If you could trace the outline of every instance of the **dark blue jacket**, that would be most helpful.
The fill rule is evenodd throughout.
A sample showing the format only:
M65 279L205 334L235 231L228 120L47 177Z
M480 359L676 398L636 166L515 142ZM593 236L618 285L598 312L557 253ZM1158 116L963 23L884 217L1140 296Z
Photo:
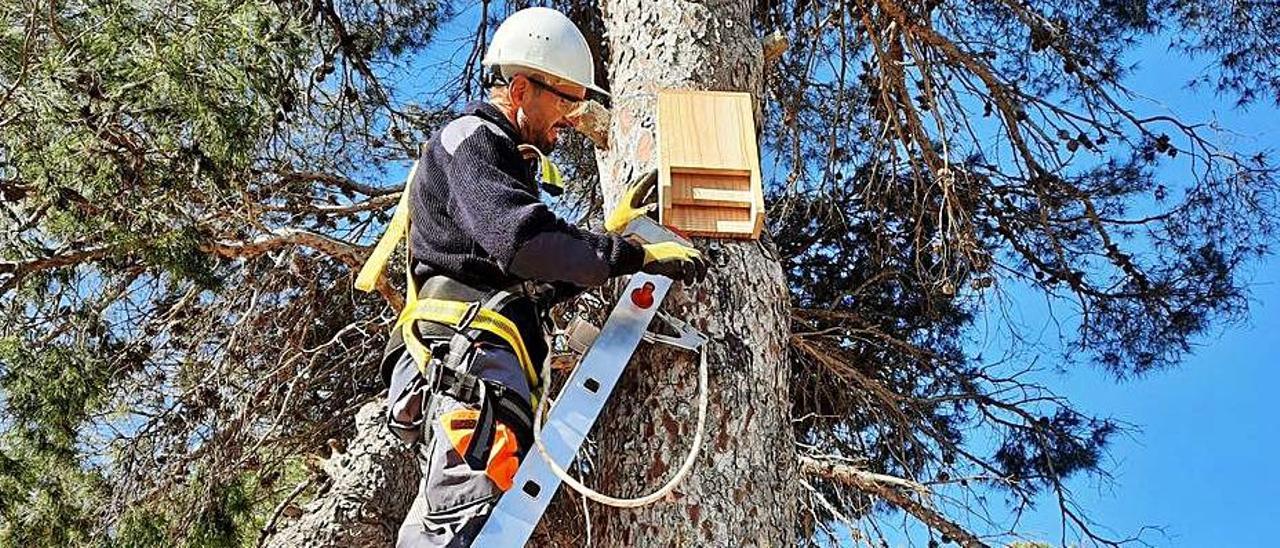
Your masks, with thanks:
M645 255L640 247L616 236L583 231L557 216L540 199L535 173L536 163L524 159L516 147L521 143L517 132L499 109L485 101L469 104L461 115L434 134L424 149L412 188L410 241L415 277L420 282L430 275L443 274L479 289L502 289L523 281L561 282L583 287L600 285L610 277L639 272Z

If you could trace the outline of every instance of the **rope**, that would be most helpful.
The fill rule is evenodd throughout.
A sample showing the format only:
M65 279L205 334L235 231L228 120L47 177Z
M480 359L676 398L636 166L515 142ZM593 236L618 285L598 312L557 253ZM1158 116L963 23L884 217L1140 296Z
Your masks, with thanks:
M551 458L541 440L542 419L548 398L544 397L535 412L534 429L535 442L541 455L548 464L554 474L564 483L583 496L604 505L622 508L637 508L651 504L667 496L688 476L699 453L704 434L706 414L708 403L707 357L703 346L698 352L700 357L698 378L699 384L698 415L696 432L690 449L682 465L668 482L655 491L645 496L634 498L618 498L603 494L588 487L570 476ZM551 367L543 367L543 387L549 387Z

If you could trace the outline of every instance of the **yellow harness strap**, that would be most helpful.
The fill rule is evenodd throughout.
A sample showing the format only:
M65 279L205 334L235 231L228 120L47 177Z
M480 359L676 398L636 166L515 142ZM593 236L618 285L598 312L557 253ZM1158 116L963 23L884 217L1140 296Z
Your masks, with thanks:
M401 196L389 225L360 271L355 282L355 288L368 293L373 290L378 279L384 270L391 255L400 241L406 237L409 221L409 198L411 186L418 168L418 162L415 161L402 191ZM406 310L410 301L416 299L417 295L410 272L406 271L409 287L408 295L406 301Z
M456 325L470 311L471 303L428 298L419 300L407 305L397 321L396 328L401 329L407 349L421 368L429 360L430 352L414 335L412 327L414 321L424 320L447 325ZM511 320L492 310L479 309L467 327L492 333L506 342L514 351L536 394L540 379L532 365L532 360L524 344L517 327Z
M541 180L544 184L555 187L563 191L564 186L562 174L559 169L541 150L534 146L529 144L522 144L517 147L519 151L532 151L538 156L539 160Z
M407 349L421 373L426 374L426 366L430 361L431 353L417 337L412 328L414 321L428 321L455 326L466 314L472 303L437 299L419 299L416 285L413 280L409 255L406 251L406 272L407 292L404 308L399 315L395 328L400 329ZM357 276L354 287L365 292L372 291L396 247L407 235L409 224L409 194L419 165L416 161L411 170L390 223ZM533 405L537 405L541 382L515 323L493 310L480 309L467 327L491 333L509 344L514 351L529 382L533 396Z

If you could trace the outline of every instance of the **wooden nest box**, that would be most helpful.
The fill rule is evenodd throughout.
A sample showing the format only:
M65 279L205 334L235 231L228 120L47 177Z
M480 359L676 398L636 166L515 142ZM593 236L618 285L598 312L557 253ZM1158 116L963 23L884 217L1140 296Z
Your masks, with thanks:
M670 90L662 90L658 96L657 137L658 142L660 223L690 236L719 238L758 239L763 226L765 216L752 96L748 93Z

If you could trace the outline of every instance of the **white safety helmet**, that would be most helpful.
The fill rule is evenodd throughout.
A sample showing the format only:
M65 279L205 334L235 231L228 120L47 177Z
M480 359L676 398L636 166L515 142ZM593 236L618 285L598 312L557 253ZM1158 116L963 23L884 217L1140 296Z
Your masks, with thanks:
M499 26L482 62L483 66L498 69L503 78L508 80L513 76L527 70L537 71L571 82L608 97L607 93L595 85L593 59L586 40L579 30L568 17L556 10L542 7L532 7L515 12Z

